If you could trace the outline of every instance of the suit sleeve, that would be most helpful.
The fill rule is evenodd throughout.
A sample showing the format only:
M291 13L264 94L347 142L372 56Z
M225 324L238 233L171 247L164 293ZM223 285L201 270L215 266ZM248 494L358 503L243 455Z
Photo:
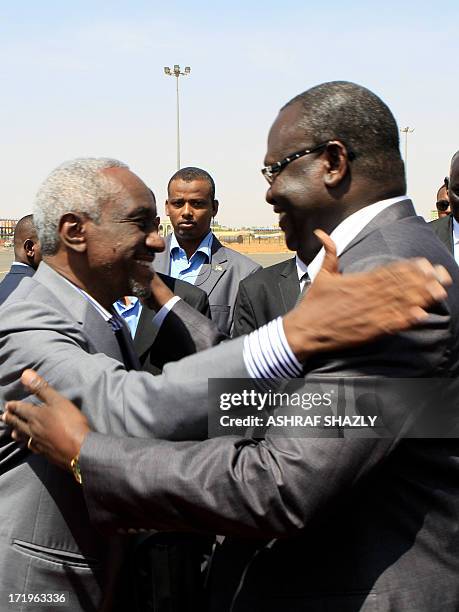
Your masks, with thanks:
M204 297L200 296L196 307L191 306L182 299L176 303L163 322L149 353L150 363L160 370L165 364L172 362L214 346L226 338L212 321L200 311L209 312L209 306L207 297L204 293Z
M149 441L108 437L90 433L84 442L80 455L84 492L91 519L107 532L129 529L169 529L240 536L283 537L294 535L323 510L340 494L351 489L372 467L384 458L390 449L391 440L302 439L268 435L263 441L222 437L198 443L189 442L171 443L157 440Z
M207 376L244 378L248 376L242 356L243 342L238 339L165 366L162 376L153 376L147 372L126 371L120 362L102 353L90 354L86 339L76 323L64 319L60 312L33 302L33 293L29 302L18 302L2 308L2 318L0 322L0 396L3 401L25 398L25 391L19 381L24 368L33 368L86 413L94 429L99 432L142 437L157 437L174 440L201 439L207 435L208 391Z
M258 328L253 308L249 294L245 286L245 282L241 280L236 300L234 314L234 324L232 337L238 337L251 332Z

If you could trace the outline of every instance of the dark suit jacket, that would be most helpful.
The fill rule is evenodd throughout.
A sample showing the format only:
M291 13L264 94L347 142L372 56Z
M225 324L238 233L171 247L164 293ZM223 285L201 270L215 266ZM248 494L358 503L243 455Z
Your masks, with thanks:
M223 246L214 235L211 251L211 261L203 265L194 285L205 291L208 296L211 312L211 317L223 334L229 336L232 330L234 307L240 281L261 268L256 262L232 249ZM170 274L170 252L171 234L165 239L166 245L165 251L156 255L155 260L155 269L160 273Z
M237 536L246 540L225 540L213 562L210 580L212 610L250 611L377 612L456 612L459 608L459 439L438 439L382 438L348 437L342 439L283 437L268 431L264 440L225 437L198 442L175 443L104 437L94 432L88 435L82 447L81 460L84 493L92 519L109 530L142 526L193 530ZM306 383L312 375L325 383L330 377L437 378L459 376L459 268L446 250L442 248L423 219L417 217L409 200L383 210L346 248L339 259L343 273L375 266L394 259L422 256L446 267L454 280L446 300L432 308L430 317L409 332L389 335L364 346L332 354L320 354L307 362ZM417 413L418 405L396 405L393 410L407 409L410 421ZM432 415L444 416L441 401L428 406ZM107 464L112 467L110 483L105 476ZM133 466L152 466L138 473ZM452 427L458 411L451 413Z
M197 333L192 335L184 322L176 313L172 312L167 316L158 332L154 328L152 322L155 312L143 305L141 312L134 339L134 346L140 361L143 370L156 375L162 371L163 366L167 363L178 360L185 356L195 353L209 346L207 333L199 334L200 330L196 329ZM206 317L210 318L210 311L208 299L206 293L200 289L190 284L163 274L158 274L171 290L175 294ZM152 346L154 340L154 350L150 350Z
M260 270L249 277L241 281L235 306L234 317L233 337L244 335L260 327L277 317L285 314L294 307L298 298L300 291L295 257Z
M447 216L433 221L429 224L430 227L451 253L454 253L453 234L453 217L451 213Z
M13 264L8 272L0 283L0 306L17 287L23 278L30 277L36 272L31 266L15 265Z

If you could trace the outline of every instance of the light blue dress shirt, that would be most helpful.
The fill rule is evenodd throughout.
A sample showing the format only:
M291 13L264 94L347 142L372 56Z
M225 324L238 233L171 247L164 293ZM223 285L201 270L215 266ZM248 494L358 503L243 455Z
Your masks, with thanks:
M209 233L205 236L196 250L189 260L184 249L181 248L174 234L172 233L170 249L170 276L187 282L194 285L198 276L203 264L211 261L211 251L213 239L213 235L210 230Z
M124 319L128 326L131 334L131 337L134 338L139 320L141 312L141 305L139 299L130 295L127 299L130 302L126 305L123 300L118 300L114 303L114 307L117 313Z

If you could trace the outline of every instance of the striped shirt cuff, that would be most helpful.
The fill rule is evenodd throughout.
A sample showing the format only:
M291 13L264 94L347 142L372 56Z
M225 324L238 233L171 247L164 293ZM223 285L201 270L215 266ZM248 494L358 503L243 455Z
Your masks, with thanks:
M293 353L286 338L283 326L282 317L279 317L245 337L244 345L243 356L245 365L251 377L255 379L278 379L297 378L302 372L302 366Z

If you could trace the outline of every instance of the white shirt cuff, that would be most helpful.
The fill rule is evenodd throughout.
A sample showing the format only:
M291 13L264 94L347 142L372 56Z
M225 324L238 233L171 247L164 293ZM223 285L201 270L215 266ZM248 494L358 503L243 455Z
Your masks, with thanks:
M174 296L167 302L166 302L154 316L152 320L153 325L158 332L162 325L166 317L173 307L181 298L178 296Z

